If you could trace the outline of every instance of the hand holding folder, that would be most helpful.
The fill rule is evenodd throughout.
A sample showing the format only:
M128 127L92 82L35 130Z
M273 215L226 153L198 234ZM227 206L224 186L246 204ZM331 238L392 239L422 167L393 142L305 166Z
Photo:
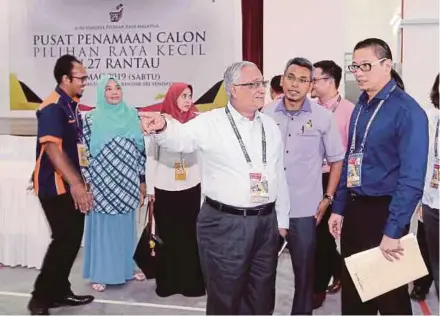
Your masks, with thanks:
M403 256L399 256L399 260L390 261L385 258L379 247L373 248L353 255L345 259L346 266L363 303L367 301L390 291L413 281L428 274L428 271L422 257L416 238L413 234L409 234L400 239L400 244L403 249Z

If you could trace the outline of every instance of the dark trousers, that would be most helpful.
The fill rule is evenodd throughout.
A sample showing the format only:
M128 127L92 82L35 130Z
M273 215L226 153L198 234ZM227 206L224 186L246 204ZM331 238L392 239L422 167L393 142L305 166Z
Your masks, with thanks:
M167 296L177 294L181 294L185 296L201 296L205 295L205 288L200 265L196 234L196 223L200 208L201 193L199 185L185 190L175 191L168 191L155 188L155 193L154 214L156 221L158 233L164 243L162 247L156 274L156 283L157 287L156 292L159 296Z
M324 215L320 223L317 227L317 239L315 263L315 270L314 293L325 293L332 276L335 279L341 279L342 260L337 248L336 241L329 231L328 223L331 213L331 205ZM323 173L323 190L325 193L329 180L329 173Z
M33 297L44 304L50 304L72 293L70 288L69 275L74 262L80 247L83 234L84 224L84 215L80 211L75 209L73 200L70 194L64 194L59 196L47 198L40 198L41 204L51 229L52 233L52 240L47 250L40 273L37 278L34 285Z
M241 216L224 213L217 210L205 203L200 212L197 224L197 235L201 264L207 291L207 307L206 314L211 315L246 315L255 314L262 315L271 313L275 283L277 259L277 249L279 234L275 210L270 215L258 216Z
M314 269L316 246L316 220L314 216L309 217L295 218L290 218L290 224L288 236L288 246L291 258L295 279L294 283L295 287L293 303L291 313L291 315L303 315L307 314L311 315L313 310L313 291Z
M344 218L341 237L341 253L344 258L363 251L379 246L383 237L383 231L387 221L389 214L388 210L391 199L388 195L380 197L351 197L344 214ZM382 315L388 314L411 315L412 309L407 285L403 286L363 303L360 298L346 267L344 263L343 267L341 283L342 287L341 293L342 315L377 315L378 311Z
M417 242L418 242L422 257L426 266L428 270L429 274L414 281L413 283L415 287L420 287L420 294L427 294L433 282L432 271L430 262L429 258L428 247L426 238L425 234L425 230L423 222L418 221L417 233Z
M423 204L423 220L424 222L426 239L432 274L436 288L437 296L439 296L439 209L434 209L428 206Z

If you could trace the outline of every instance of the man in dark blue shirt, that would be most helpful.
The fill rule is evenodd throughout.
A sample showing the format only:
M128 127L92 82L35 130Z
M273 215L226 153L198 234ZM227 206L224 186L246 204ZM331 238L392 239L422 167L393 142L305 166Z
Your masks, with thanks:
M43 101L37 114L38 123L36 163L33 176L34 190L41 203L52 232L52 241L48 248L40 273L36 280L32 297L28 305L31 314L49 314L48 308L69 305L83 305L93 301L93 296L77 296L72 293L68 278L79 249L81 245L84 223L84 215L91 207L91 196L87 191L80 172L81 140L81 129L77 109L77 99L84 89L87 76L85 68L74 56L64 55L57 60L54 71L54 75L58 85L53 93Z
M389 260L398 259L404 250L400 246L399 239L406 234L413 213L422 196L427 161L428 145L428 123L426 114L416 101L401 89L401 80L392 68L392 55L389 47L383 40L373 38L358 42L354 50L353 61L349 68L356 78L359 88L363 91L351 117L348 149L344 162L340 182L329 223L329 228L335 238L341 236L341 252L344 257L379 246L384 256ZM364 303L361 300L346 267L343 267L341 304L342 302L342 315L357 314L401 314L412 314L412 310L407 286L401 287Z

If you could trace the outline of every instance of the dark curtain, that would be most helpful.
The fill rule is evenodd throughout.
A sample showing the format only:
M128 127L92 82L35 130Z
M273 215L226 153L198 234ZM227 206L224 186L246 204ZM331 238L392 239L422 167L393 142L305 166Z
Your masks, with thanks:
M243 60L251 61L257 65L262 72L263 70L263 0L242 0L242 42Z

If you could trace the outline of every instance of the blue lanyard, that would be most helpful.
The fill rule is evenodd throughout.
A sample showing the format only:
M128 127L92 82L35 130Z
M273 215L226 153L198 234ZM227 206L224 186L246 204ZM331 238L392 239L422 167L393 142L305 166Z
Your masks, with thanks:
M380 109L383 105L386 100L388 99L392 92L396 89L396 86L397 85L393 86L386 98L382 100L381 101L376 108L367 124L365 132L362 141L359 152L362 153L364 149L366 141L367 136L369 132L371 125L375 117ZM362 105L361 105L357 114L353 131L352 139L350 149L350 154L353 154L356 148L356 137L358 121L363 108Z

